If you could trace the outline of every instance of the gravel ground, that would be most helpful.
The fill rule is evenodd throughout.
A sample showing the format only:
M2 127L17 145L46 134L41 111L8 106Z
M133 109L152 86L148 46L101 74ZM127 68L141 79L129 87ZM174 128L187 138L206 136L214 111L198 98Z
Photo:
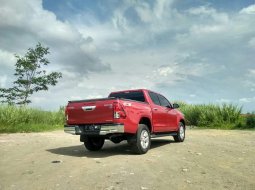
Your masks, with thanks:
M123 189L131 190L134 189L141 190L152 189L214 189L255 189L255 131L193 130L187 130L186 139L184 143L175 143L171 137L166 137L152 140L152 146L148 153L144 155L134 155L130 150L129 146L124 142L117 144L107 141L101 151L95 152L86 151L78 136L66 134L62 131L39 133L0 134L0 189L22 189L26 190L43 189L87 189L91 190L96 189L106 189L110 190Z

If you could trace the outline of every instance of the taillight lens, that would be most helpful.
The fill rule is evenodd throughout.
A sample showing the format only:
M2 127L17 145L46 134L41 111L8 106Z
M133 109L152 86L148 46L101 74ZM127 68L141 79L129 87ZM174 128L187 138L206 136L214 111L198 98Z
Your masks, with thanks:
M126 114L124 110L122 105L117 102L114 102L113 104L114 118L115 119L126 118Z
M65 112L65 118L67 122L68 120L68 110L66 105Z

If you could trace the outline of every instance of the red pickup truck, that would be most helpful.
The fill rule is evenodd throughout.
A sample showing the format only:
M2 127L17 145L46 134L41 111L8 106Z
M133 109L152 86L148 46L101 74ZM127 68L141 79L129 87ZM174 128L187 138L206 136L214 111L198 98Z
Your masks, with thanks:
M83 142L86 148L91 151L101 150L105 140L108 139L115 143L119 143L124 140L128 142L136 153L143 154L149 150L151 143L151 138L165 136L172 136L176 142L183 142L185 138L185 124L184 115L176 109L180 106L177 104L172 104L162 95L149 90L141 89L136 90L129 90L114 92L111 93L108 98L83 100L73 101L69 101L65 111L66 119L66 125L63 127L65 132L76 135L80 135L80 141Z

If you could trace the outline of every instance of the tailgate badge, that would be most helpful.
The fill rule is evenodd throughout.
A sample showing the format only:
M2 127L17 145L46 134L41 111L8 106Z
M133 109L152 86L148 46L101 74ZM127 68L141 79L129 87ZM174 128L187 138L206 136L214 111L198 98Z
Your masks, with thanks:
M85 111L92 111L97 107L95 106L84 106L81 108Z

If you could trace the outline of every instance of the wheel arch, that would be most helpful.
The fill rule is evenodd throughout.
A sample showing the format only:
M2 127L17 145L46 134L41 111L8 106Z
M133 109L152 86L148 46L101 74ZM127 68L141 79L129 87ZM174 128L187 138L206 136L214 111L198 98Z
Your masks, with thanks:
M186 124L184 119L182 117L179 122L182 122L184 124L184 128L186 128Z
M151 133L152 131L152 126L150 118L146 117L141 117L139 123L140 124L145 124L148 128Z

